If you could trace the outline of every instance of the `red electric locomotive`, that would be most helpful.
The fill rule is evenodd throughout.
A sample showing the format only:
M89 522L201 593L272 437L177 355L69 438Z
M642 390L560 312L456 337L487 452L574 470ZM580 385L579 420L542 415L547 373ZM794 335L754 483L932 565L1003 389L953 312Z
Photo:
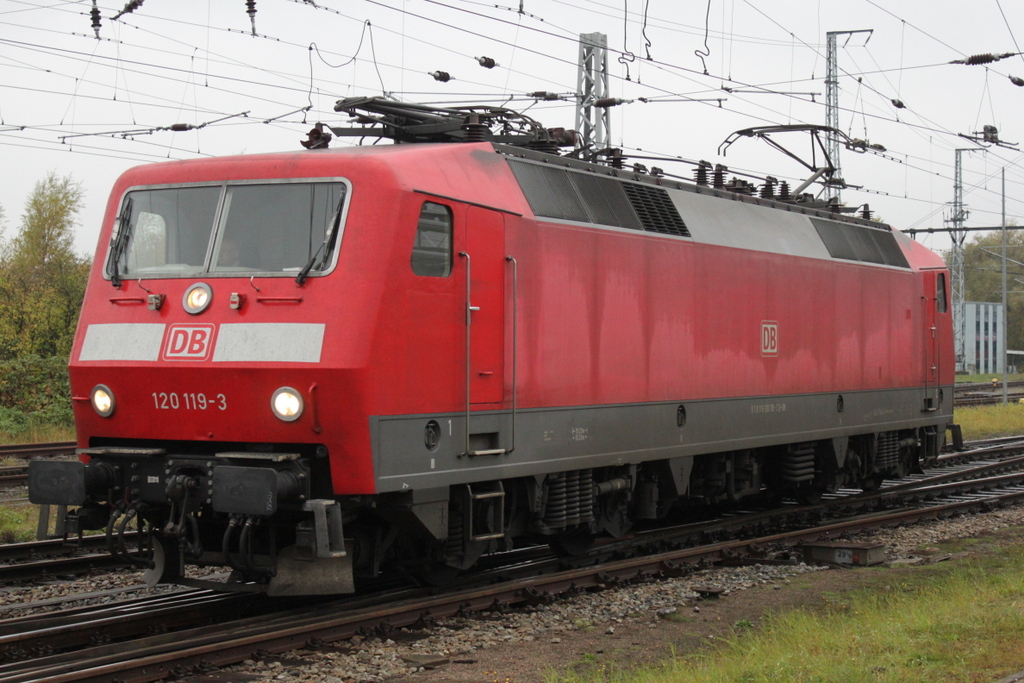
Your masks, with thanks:
M564 131L489 132L487 117L471 110L446 129L457 142L356 147L161 163L130 169L113 187L69 365L81 462L32 462L29 497L36 503L71 505L70 529L106 529L113 550L148 568L153 581L181 581L186 564L232 567L232 581L264 586L272 595L351 592L357 580L387 571L465 569L484 552L510 547L517 539L540 539L571 553L599 534L622 535L637 520L654 520L697 503L724 502L765 493L811 498L843 486L875 487L936 457L952 414L953 348L947 269L938 256L883 223L846 216L785 193L754 197L739 184L684 182L555 155ZM402 141L435 134L444 121L391 115L375 118L377 127ZM134 524L147 531L140 551L129 551L123 532ZM311 147L328 138L321 127Z

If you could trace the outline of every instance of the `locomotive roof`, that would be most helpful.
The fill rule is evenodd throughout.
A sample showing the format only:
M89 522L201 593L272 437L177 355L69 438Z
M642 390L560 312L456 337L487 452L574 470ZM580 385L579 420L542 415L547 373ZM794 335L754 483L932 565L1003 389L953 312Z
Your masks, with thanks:
M521 214L529 212L531 204L508 191L509 167L515 163L616 180L624 186L644 186L699 194L710 200L735 202L854 226L858 225L891 232L916 267L944 267L943 262L928 249L881 222L836 213L774 198L764 198L664 177L658 177L632 169L619 169L523 148L486 142L471 143L409 143L293 151L163 162L136 167L125 172L119 180L114 194L119 195L130 186L198 182L294 178L340 177L358 167L394 178L400 187L448 196ZM481 182L487 177L504 179L498 182Z

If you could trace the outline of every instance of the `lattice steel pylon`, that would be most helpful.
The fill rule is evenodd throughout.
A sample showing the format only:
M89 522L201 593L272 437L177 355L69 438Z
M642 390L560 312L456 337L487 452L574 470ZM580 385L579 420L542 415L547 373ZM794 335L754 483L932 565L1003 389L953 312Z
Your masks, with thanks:
M966 372L965 362L966 354L965 346L966 338L964 301L965 297L964 254L964 244L967 232L964 225L969 213L963 202L962 152L978 151L978 148L959 148L955 150L954 197L950 210L944 221L949 225L952 244L950 255L950 261L952 300L952 309L954 317L954 345L957 372Z
M837 31L827 32L826 55L826 126L840 130L838 96L839 92L838 81L837 36L842 35L850 36L859 33L873 34L873 29L863 29L859 30ZM840 150L842 146L839 136L828 132L826 150L829 156L829 160L834 169L831 178L838 182L834 185L826 182L825 193L825 198L829 200L833 198L840 202L840 189L842 178L842 173L840 163Z
M582 146L602 150L610 147L610 114L608 108L593 106L596 101L609 96L607 36L601 33L580 34L575 128L581 138Z

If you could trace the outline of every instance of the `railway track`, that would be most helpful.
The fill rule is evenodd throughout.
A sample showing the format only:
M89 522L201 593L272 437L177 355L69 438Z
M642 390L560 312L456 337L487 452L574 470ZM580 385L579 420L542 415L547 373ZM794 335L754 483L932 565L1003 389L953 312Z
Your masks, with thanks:
M435 594L426 588L403 588L374 595L308 604L293 603L276 612L259 612L260 596L230 596L202 591L187 591L118 607L0 621L0 649L8 660L0 666L0 683L11 683L42 679L56 681L149 681L194 668L225 666L253 656L253 652L278 653L318 642L331 642L376 629L387 630L455 614L544 601L560 593L687 573L689 566L747 555L757 556L763 549L823 540L873 527L960 514L1024 501L1024 471L1004 472L1024 465L1024 456L998 462L950 463L910 481L896 483L872 494L842 492L816 506L790 506L778 516L769 511L736 513L710 524L706 521L669 530L637 533L633 539L599 545L587 557L572 561L536 553L534 560L513 552L514 566L488 569L466 579L461 589ZM153 624L153 614L166 615L184 629L173 633L130 635L140 632L139 624ZM242 618L215 626L208 625L212 614L243 613ZM727 534L733 538L710 544L694 540ZM204 625L186 628L190 614ZM115 642L121 638L133 638L129 648ZM90 633L112 641L96 644ZM661 552L638 555L657 547ZM71 646L85 648L60 653Z
M962 407L997 404L1002 402L1002 383L993 383L981 382L977 383L966 383L955 385L953 399L955 407ZM1008 402L1015 403L1024 400L1024 380L1007 381Z
M74 455L77 444L71 440L66 442L54 442L27 444L0 445L0 458L21 458L26 459L34 457L47 457L61 455Z

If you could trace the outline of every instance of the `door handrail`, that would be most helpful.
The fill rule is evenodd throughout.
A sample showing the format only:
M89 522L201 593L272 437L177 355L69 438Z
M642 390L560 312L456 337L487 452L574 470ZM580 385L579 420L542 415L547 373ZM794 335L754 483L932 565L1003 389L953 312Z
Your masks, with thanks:
M472 455L470 448L470 413L471 391L471 336L472 312L474 308L471 301L471 257L466 251L460 251L458 255L466 260L466 295L465 330L465 387L466 391L465 414L465 428L464 432L465 438L465 449L462 455Z
M472 313L481 309L472 305L471 264L471 257L467 252L461 251L457 254L466 260L466 353L465 376L466 395L464 445L462 456L502 455L511 453L515 447L515 438L517 407L517 331L518 271L516 258L508 254L504 259L513 266L513 311L512 332L513 336L512 405L512 418L511 441L509 448L490 449L473 451L470 447L471 387L471 335Z
M518 317L517 313L518 297L518 265L516 259L511 255L506 255L506 261L512 264L513 271L512 314L512 413L511 442L509 448L505 450L506 454L513 452L515 448L516 422L517 412L517 323Z

